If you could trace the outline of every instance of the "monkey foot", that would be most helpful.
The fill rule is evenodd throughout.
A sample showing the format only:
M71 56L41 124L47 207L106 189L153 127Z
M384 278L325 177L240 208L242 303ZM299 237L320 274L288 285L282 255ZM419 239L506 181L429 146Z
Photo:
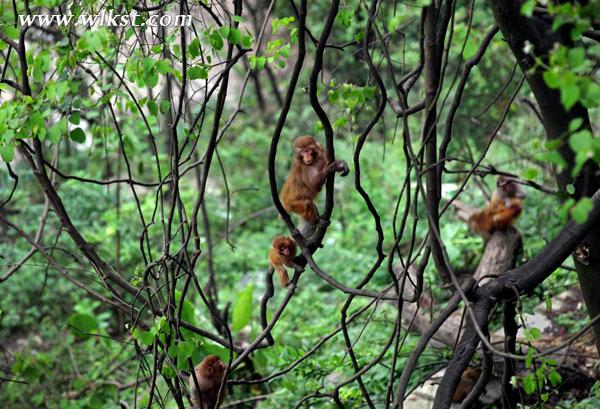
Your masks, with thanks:
M319 218L316 223L313 227L313 232L307 240L307 245L314 245L319 242L320 242L325 233L326 229L330 225L330 221L325 219ZM322 249L323 245L319 243L319 247Z

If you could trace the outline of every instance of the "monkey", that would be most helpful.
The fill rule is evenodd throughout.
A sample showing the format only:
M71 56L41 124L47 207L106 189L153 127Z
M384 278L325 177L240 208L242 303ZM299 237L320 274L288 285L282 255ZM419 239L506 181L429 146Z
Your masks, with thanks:
M297 244L292 238L284 236L276 236L272 242L272 247L269 252L269 260L275 271L277 272L281 286L286 287L289 283L289 277L285 267L287 266L295 269L300 268L291 260L296 256L297 250Z
M475 385L481 374L481 369L477 368L467 368L462 373L458 384L456 389L452 397L452 402L459 403L463 401L473 389Z
M198 391L193 376L189 376L189 386L192 404L195 409L215 409L219 403L223 400L226 390L224 387L217 402L219 390L223 381L227 367L225 363L216 355L208 355L202 362L197 365L194 370L198 386Z
M313 225L317 222L318 210L314 202L328 175L333 172L340 172L341 176L345 176L350 172L347 163L341 159L329 163L326 149L311 136L302 136L295 139L293 143L294 155L289 175L282 188L281 195L281 201L286 211L298 214L304 220Z
M512 225L522 210L522 202L526 195L524 191L515 179L503 176L499 176L496 183L496 189L488 205L483 209L471 215L469 218L468 224L474 232L481 235L485 238L489 237L492 232L496 230L503 230Z

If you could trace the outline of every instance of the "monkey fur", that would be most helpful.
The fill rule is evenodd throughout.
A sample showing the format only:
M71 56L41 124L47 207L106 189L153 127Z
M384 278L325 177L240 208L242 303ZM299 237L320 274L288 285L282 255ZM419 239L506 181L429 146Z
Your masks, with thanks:
M496 185L496 189L488 205L483 209L471 215L468 222L471 229L476 233L481 235L486 238L490 236L493 231L499 230L503 230L512 225L522 211L522 201L526 197L525 193L521 187L514 179L503 176L499 176Z
M225 363L216 355L208 355L202 362L197 365L194 370L198 386L197 388L194 380L194 376L191 375L188 380L192 404L194 409L215 409L218 403L221 403L226 392L226 387L221 391L221 395L219 398L219 390L224 379L227 367Z
M312 225L316 223L318 216L318 211L314 202L328 175L333 172L341 172L341 176L346 176L349 172L347 163L342 160L331 162L327 159L327 150L311 136L302 136L294 139L294 156L289 175L282 188L281 195L281 201L286 211L297 214Z
M286 287L289 282L289 278L286 267L299 268L292 260L296 255L297 251L297 244L292 238L284 236L278 236L273 239L271 248L269 252L269 260L275 271L277 272L281 286Z

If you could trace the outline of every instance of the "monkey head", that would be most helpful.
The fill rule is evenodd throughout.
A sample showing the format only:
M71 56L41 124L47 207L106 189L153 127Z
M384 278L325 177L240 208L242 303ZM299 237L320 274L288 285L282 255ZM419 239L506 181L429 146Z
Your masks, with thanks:
M292 238L284 236L278 236L273 239L272 244L273 249L280 255L286 259L291 259L296 255L297 247L296 243Z
M502 198L513 198L524 199L527 195L520 185L515 179L509 177L503 176L498 176L497 183L496 181L497 190L501 195Z
M295 156L303 165L309 166L313 164L316 160L320 152L316 140L311 136L302 136L294 139L294 150Z
M218 356L214 355L208 355L202 362L199 369L200 375L208 379L212 379L216 380L220 383L226 371L227 366L225 364Z

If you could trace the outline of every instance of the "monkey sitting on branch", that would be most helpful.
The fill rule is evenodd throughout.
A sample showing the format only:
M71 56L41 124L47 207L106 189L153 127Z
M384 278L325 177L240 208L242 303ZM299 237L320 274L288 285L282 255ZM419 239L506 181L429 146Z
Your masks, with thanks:
M294 155L289 175L282 188L280 198L285 211L297 214L312 226L317 224L319 213L314 201L326 180L327 176L334 172L340 172L341 176L345 176L350 172L347 164L344 160L329 161L326 149L311 136L302 136L295 139L293 143ZM311 226L308 231L314 230Z
M499 176L496 183L496 189L489 203L484 209L477 211L468 218L468 224L473 231L487 239L493 231L499 230L503 230L513 225L515 221L522 211L522 202L526 195L521 186L517 183L515 179L504 176Z

